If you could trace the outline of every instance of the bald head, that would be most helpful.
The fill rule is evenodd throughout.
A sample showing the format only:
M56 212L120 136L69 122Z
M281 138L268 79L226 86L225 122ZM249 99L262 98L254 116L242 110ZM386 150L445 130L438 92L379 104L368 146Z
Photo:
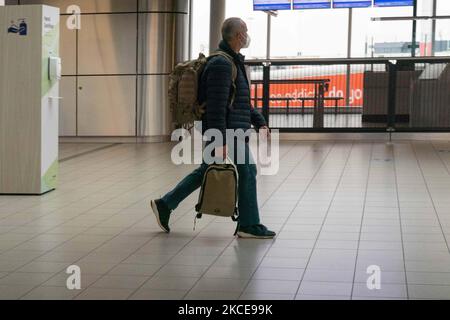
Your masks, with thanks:
M246 23L241 19L237 17L233 17L225 20L222 26L222 38L227 42L237 51L244 47L248 39L248 33L247 35L248 29Z
M225 41L232 41L238 34L247 32L247 27L245 23L242 19L235 17L231 18L229 18L225 20L222 26L222 36Z

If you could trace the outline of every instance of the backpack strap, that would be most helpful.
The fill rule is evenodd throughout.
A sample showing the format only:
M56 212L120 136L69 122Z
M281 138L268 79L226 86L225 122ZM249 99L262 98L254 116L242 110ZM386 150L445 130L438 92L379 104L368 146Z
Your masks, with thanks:
M234 103L236 95L237 88L236 86L236 82L238 74L238 70L233 58L233 57L224 51L220 50L219 50L209 55L208 60L216 56L220 56L224 58L231 64L232 68L232 89L230 103L230 107L232 107Z

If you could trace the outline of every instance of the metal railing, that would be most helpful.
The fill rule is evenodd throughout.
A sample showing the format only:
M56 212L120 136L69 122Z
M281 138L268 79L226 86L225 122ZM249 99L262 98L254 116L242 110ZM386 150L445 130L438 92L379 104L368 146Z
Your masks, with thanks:
M250 68L251 96L253 105L260 110L272 128L285 132L392 132L396 131L413 132L450 132L450 56L437 58L372 58L350 59L296 59L250 60L245 63Z

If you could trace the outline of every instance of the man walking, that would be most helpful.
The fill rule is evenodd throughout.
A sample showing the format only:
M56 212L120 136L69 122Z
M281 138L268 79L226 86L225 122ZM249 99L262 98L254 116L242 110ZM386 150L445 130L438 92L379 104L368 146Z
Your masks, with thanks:
M245 22L239 18L230 18L223 23L222 30L223 39L218 48L230 56L237 68L237 79L232 79L233 68L229 60L222 56L215 56L209 60L201 77L199 94L200 100L206 102L206 112L203 118L203 126L204 130L217 129L222 133L224 144L223 148L216 149L216 153L226 158L229 150L231 152L239 174L238 193L239 226L237 232L238 237L243 238L268 239L275 237L275 233L267 229L260 221L257 197L257 186L256 181L257 169L247 142L241 143L241 147L235 147L235 141L226 141L226 129L248 131L253 124L256 129L266 130L269 135L269 129L263 116L251 106L249 84L244 64L245 57L240 54L240 50L250 45L250 39ZM170 192L160 199L151 201L152 209L161 228L166 232L170 232L169 222L171 213L186 198L201 186L208 165L204 163L185 178ZM245 160L242 164L235 159L242 159L238 152L245 153ZM234 90L234 99L232 105L229 109L230 99L230 93ZM231 86L235 83L235 91Z

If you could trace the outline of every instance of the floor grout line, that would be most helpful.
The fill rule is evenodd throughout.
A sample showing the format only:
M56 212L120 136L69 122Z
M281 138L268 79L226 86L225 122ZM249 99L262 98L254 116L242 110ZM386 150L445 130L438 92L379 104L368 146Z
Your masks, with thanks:
M363 210L361 218L361 222L359 232L358 243L356 251L356 255L355 260L353 278L352 283L352 287L350 295L351 298L353 298L355 280L356 280L357 267L360 248L362 232L363 228L365 214L369 183L370 183L370 177L372 166L372 162L374 151L375 145L372 141L371 146L371 150L369 155L368 164L367 177L364 198L364 203Z
M225 247L223 251L222 249L221 255L218 256L208 267L202 275L190 289L183 297L183 299L187 299L186 298L192 290L204 276L211 268L214 264L229 247L234 241L236 239L234 239L226 246ZM290 151L292 151L297 145L297 143L296 143L285 153L283 157L288 155ZM269 201L270 197L270 196L258 207L261 208ZM248 283L250 280L250 279L246 282ZM239 296L237 300L241 297ZM273 194L275 191L272 192L272 193ZM287 178L289 175L288 173ZM279 184L282 185L282 183ZM276 191L278 189L277 187Z
M10 273L13 273L25 266L35 261L49 252L69 242L73 239L77 237L87 231L102 223L104 221L99 221L97 224L87 228L87 229L80 233L76 234L72 237L54 248L46 251L46 252L14 270ZM13 248L4 252L10 251L24 243L29 241L58 227L64 224L77 218L81 215L103 205L103 204L108 203L109 200L105 200L105 201L99 204L94 207L82 212L81 214L74 217L63 222L59 225L55 226L49 230L43 233L39 234L32 238L22 242ZM106 240L101 244L76 261L79 261L94 251L102 245L107 242L119 236L121 234L117 234L116 236L108 240ZM137 203L138 203L142 200L139 200L131 204L127 207L121 209L115 214L104 220L106 220L114 216L119 215L121 211L127 208L131 207ZM39 285L34 287L23 295L22 294L21 299L23 297L41 285ZM160 176L164 175L164 172L159 175L152 177L155 179ZM134 187L134 189L139 188L140 185ZM148 184L148 181L142 184L143 185ZM89 197L88 195L82 199ZM153 192L155 192L162 189L157 190ZM75 203L76 201L72 202Z
M442 157L441 153L439 152L438 151L433 142L431 142L431 144L435 153L437 154L439 158L446 170L450 177L450 164L447 164Z
M331 294L348 299L347 286L352 282L350 299L370 298L369 294L355 293L357 287L364 286L363 269L357 270L359 258L387 264L383 281L382 299L400 299L444 297L450 290L450 253L448 239L450 235L450 204L443 189L450 185L446 155L438 153L438 149L447 147L438 143L403 141L394 143L390 149L383 149L382 142L328 141L282 143L280 175L258 179L258 193L262 219L278 230L278 241L241 245L236 238L228 238L225 232L233 223L218 219L205 219L193 234L187 227L196 199L189 197L170 221L181 229L169 239L170 251L164 252L165 235L160 233L145 205L146 201L162 192L189 172L190 168L174 168L166 159L170 151L170 144L136 146L126 144L62 164L63 183L57 192L38 199L26 197L0 197L0 268L10 271L0 271L1 288L0 298L16 296L20 298L58 296L62 298L83 299L86 292L100 298L116 293L126 299L142 297L148 292L150 297L172 297L183 295L183 299L195 298L192 293L207 294L212 283L225 283L232 278L232 288L217 287L217 297L264 299L268 297L288 299L302 298L301 285L311 284L313 290L304 296L326 297ZM81 291L73 294L65 291L64 270L59 267L82 261L86 268L86 283ZM192 278L186 287L170 287L171 278ZM156 289L142 290L151 280L168 278ZM193 258L207 255L204 264L185 262L181 257ZM245 290L254 285L267 285L273 282L276 287L265 290ZM339 272L332 271L335 263L337 270L343 270L349 278L327 277ZM324 285L339 288L342 281L345 291L336 292L322 289ZM352 259L356 250L355 263L340 263L342 254ZM394 162L372 161L373 155L382 158L392 156ZM221 273L225 270L242 268L243 275ZM36 271L29 268L38 261L43 261ZM195 273L189 274L182 272L184 265ZM294 277L278 276L284 270ZM262 265L268 256L273 265ZM263 277L257 276L258 269L265 272ZM125 261L134 255L140 260ZM287 265L279 263L278 259L286 259ZM397 287L402 290L401 297L397 297ZM313 279L307 271L315 271ZM370 150L369 168L366 160ZM200 282L209 288L196 286ZM43 281L47 273L52 277ZM115 250L115 244L124 250Z
M175 258L178 254L182 252L184 248L188 246L191 243L198 238L200 233L195 236L188 242L175 254L173 256L167 263L162 265L151 277L140 286L131 293L128 297L129 298L131 297L137 292L149 281L162 269L169 264L170 261ZM143 247L150 242L151 242L151 240L144 244L132 254L131 254L126 258L122 260L122 262L135 253L141 248ZM215 219L211 219L211 221L205 226L201 229L205 229L208 225L214 223ZM187 211L185 214L175 221L177 221L187 215ZM226 246L222 252L226 250L228 246ZM230 240L230 243L234 241L232 240L234 239ZM190 212L191 209L186 210ZM117 264L118 265L121 263ZM206 270L205 273L207 272Z
M281 228L280 233L286 225L293 213L296 207L300 202L307 190L310 185L323 165L336 144L335 142L329 149L321 164L317 169L316 173L312 176L310 181L308 185L300 196L295 205L292 209L290 213L286 218L284 223ZM272 243L262 258L255 271L251 276L251 280L254 276L256 271L259 267L266 256L268 251L272 248L273 244L274 243ZM306 160L306 154L305 156L291 171L287 176L283 183L287 180L295 169L302 163L305 158ZM329 143L324 143L316 142L311 146L313 153L315 148L317 148L317 145L323 144L327 145ZM243 290L241 294L238 299L240 299L245 291L248 287L250 280L249 281L246 286ZM310 153L312 152L308 152L308 154ZM294 294L294 298L295 300L295 296ZM280 188L282 185L281 183Z
M399 192L400 187L399 186L398 182L397 159L395 152L395 144L392 144L392 146L390 150L393 160L393 165L396 191L398 208L399 224L400 232L402 248L403 265L404 271L405 286L406 294L406 299L409 300L410 298L409 290L408 285L408 278L407 274L406 261L404 243L403 228L402 221L401 206Z
M76 159L82 157L86 155L92 154L106 149L112 148L116 146L121 145L121 143L113 143L115 144L110 144L92 149L93 150L88 150L83 152L62 158L58 161L61 163L66 162L70 160Z
M54 250L66 244L75 238L79 236L87 231L96 227L104 221L99 221L98 223L88 228L82 232L74 235L74 236L52 249L47 251L43 254L37 257L18 268L10 273L15 273L16 271L33 262L36 262L36 260ZM85 254L74 262L72 262L72 265L76 265L76 263L80 261L105 244L110 241L122 235L122 232L129 229L135 225L133 225L124 230L120 233L99 244L99 245ZM29 291L19 298L21 298L25 296L32 291L41 286L37 285ZM128 207L122 209L121 209L116 213L104 220L111 218L120 214L120 212ZM77 216L73 218L62 223L63 224L79 217ZM86 287L85 289L80 291L76 296L77 296L87 289ZM154 239L158 235L152 237L150 241ZM104 204L103 202L96 207L98 207ZM55 276L62 271L61 270L55 274ZM96 209L92 208L85 212ZM35 237L41 236L40 234ZM56 229L59 226L55 226ZM134 204L132 204L129 207L130 207ZM54 228L51 229L50 231Z
M442 235L446 244L448 252L450 253L450 249L449 242L444 231L442 226L442 222L439 216L438 212L436 208L436 205L429 187L429 184L425 175L419 159L418 156L416 149L412 143L412 150L415 156L416 161L423 181L425 185L428 195L428 196L431 201L436 218L442 233Z
M304 277L310 263L311 259L320 237L321 232L326 221L335 196L339 186L342 180L345 170L346 167L350 158L354 145L354 141L352 141L351 144L350 150L348 151L348 155L345 163L340 174L340 177L337 183L331 200L325 215L323 218L322 223L319 230L311 251L304 269L305 269L305 271L302 276L296 292L295 295L296 298L298 296L300 289L301 286L304 280ZM327 158L330 157L328 153ZM347 142L343 144L348 144L348 142Z

